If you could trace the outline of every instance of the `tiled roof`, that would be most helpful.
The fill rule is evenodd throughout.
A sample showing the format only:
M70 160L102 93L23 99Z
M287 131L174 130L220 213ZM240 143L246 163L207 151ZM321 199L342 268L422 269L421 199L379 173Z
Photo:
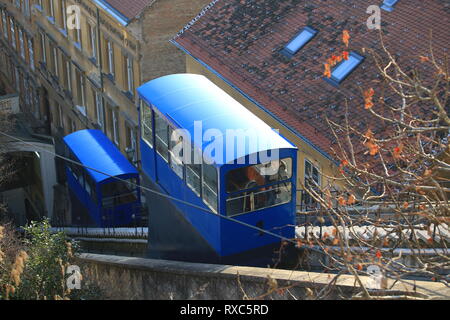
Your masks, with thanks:
M332 155L330 149L336 142L326 121L326 117L342 123L344 119L347 99L349 108L349 122L363 132L369 127L376 133L383 132L385 124L373 121L373 117L364 109L363 90L373 87L380 91L381 83L373 60L363 48L380 49L380 31L367 29L366 22L370 15L365 12L370 4L382 4L382 0L368 1L351 0L219 0L212 8L186 30L173 40L190 54L211 68L257 103L324 152ZM429 56L430 34L432 29L434 54L441 62L443 56L449 53L450 35L450 2L446 0L402 0L397 3L393 12L381 11L383 39L388 50L397 57L401 64L417 66L423 72L427 72L427 65L420 62L419 55ZM332 54L340 54L343 50L355 51L366 57L365 61L346 79L337 88L323 80L324 64ZM315 38L290 59L281 54L280 50L306 25L320 31ZM351 37L348 50L341 41L343 30L348 30Z
M155 0L101 0L111 6L111 7L130 20L136 17L150 4Z

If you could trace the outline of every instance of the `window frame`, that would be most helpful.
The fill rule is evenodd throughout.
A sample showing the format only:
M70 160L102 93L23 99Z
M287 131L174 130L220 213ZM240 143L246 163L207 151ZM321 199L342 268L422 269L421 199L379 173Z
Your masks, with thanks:
M28 45L28 49L29 61L31 70L35 71L35 62L34 47L34 43L32 38L30 37L27 38Z
M311 178L314 182L316 182L318 186L321 186L322 184L320 172L320 168L314 165L314 163L308 159L305 158L304 173L304 182L306 186L307 178ZM307 164L309 164L311 168L311 176L307 175ZM315 181L314 178L314 169L316 169L317 173L318 181Z
M319 31L309 26L305 26L303 29L298 32L295 36L291 38L281 51L282 54L289 58L291 58L296 54L303 48L317 35ZM296 39L300 37L303 33L309 33L309 38L302 42L298 49L294 51L289 49L288 46L293 43Z
M170 167L180 179L184 181L185 179L185 165L183 160L183 156L180 157L175 155L172 150L174 146L174 143L172 139L173 132L175 128L169 124L169 150L168 148L169 153L169 165ZM179 168L181 168L181 173L174 168L174 163ZM184 144L184 140L183 142L184 136L179 136L182 140L181 144ZM182 151L184 151L183 148Z
M21 27L18 27L19 44L20 48L20 55L25 61L25 36L24 32Z
M202 181L201 187L202 199L205 204L216 213L220 211L218 210L219 204L219 171L217 167L213 164L207 164L203 161L201 170L202 176L201 183ZM208 184L205 178L205 171L206 173L205 167L208 166L214 169L216 182L215 186L215 190L212 190L211 186ZM215 207L207 201L205 194L205 184L214 194L215 192L215 203L216 207Z
M97 26L88 23L90 43L90 55L92 60L97 64L98 59L97 38L98 34L97 30Z
M228 195L226 199L226 205L225 212L226 216L231 217L239 216L245 214L250 214L254 212L288 204L292 202L293 188L292 189L293 184L291 180L283 180L285 181L278 182L271 185L272 189L264 190L268 186L259 186L252 189L242 190L232 195ZM238 213L233 214L229 214L228 209L228 202L241 198L248 197L254 201L255 201L254 196L260 193L271 191L273 192L276 189L280 189L282 188L287 188L289 192L289 196L286 201L265 206L259 208L255 208L245 211Z
M9 17L10 26L11 42L13 48L15 49L17 48L16 37L15 27L15 23L12 17Z
M152 109L145 101L141 100L140 99L141 123L141 139L148 145L153 149L154 147L154 136L153 131L154 117L153 107ZM150 126L147 125L145 121L146 117L145 118L145 113L146 111L150 113L150 117L151 121ZM145 132L146 127L149 131L149 137L151 138L151 142L146 138L147 136Z
M163 158L166 163L169 163L170 152L169 151L169 123L167 119L155 109L154 112L154 129L155 149L157 153L158 154ZM166 126L166 130L165 131L167 136L165 141L158 135L157 124L157 123L160 118L164 122ZM161 153L159 149L159 144L162 143L163 145L164 150L167 151L167 156L166 156L162 154Z
M105 125L105 115L104 111L103 98L101 93L94 89L92 89L94 93L94 97L96 112L96 117L97 117L96 121L97 123L100 127L102 131L104 131Z
M332 69L331 76L330 78L326 77L324 77L325 81L326 81L334 86L338 86L348 77L362 64L365 59L365 57L361 55L354 51L349 52L349 58L348 60L344 60ZM351 63L349 59L354 58L356 61L356 65L355 65L345 72L345 73L342 77L338 78L332 74L339 70L337 69L344 67L346 63L347 64Z
M106 39L107 43L107 47L108 69L108 74L113 78L111 79L115 79L115 75L114 58L115 54L114 53L114 46L113 42L109 39Z
M243 166L242 167L230 170L225 174L225 190L226 194L231 195L240 193L244 191L246 191L257 188L258 187L252 188L242 189L231 191L230 192L228 188L229 174L234 171L241 170L246 168L258 166L263 165L261 164L257 164L253 165ZM293 173L293 158L291 157L284 157L286 158L278 159L280 162L283 161L290 161L290 168L291 168L289 177L288 177L284 179L270 182L263 185L257 187L271 186L280 183L285 182L292 179Z
M118 108L112 108L111 113L112 117L111 122L112 120L113 136L113 140L116 145L119 146L120 144L119 125L120 127L119 119L119 115Z
M388 12L392 12L394 10L395 6L398 2L400 0L384 0L383 3L380 8Z
M39 31L40 42L41 50L42 63L47 64L47 59L46 42L46 36L44 32L43 31Z

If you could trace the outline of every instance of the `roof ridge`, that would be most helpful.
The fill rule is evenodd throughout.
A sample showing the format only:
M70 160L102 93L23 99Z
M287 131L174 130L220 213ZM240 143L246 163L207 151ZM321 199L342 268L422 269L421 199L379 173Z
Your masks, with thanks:
M200 13L187 24L174 36L172 40L174 40L181 36L184 32L188 30L202 17L211 9L215 6L216 3L220 1L221 0L213 0L203 8Z

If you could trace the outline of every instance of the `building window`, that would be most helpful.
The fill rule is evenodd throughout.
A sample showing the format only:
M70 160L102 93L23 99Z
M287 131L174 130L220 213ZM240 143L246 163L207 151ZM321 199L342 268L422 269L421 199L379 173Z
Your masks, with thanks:
M25 15L25 16L30 17L31 13L30 8L30 0L23 0L24 4L24 8L23 8Z
M75 30L76 36L76 43L78 44L79 48L82 48L82 32L80 27L79 29L75 29L76 31Z
M97 54L97 31L96 27L89 24L90 45L91 53L90 51L91 57L96 64L98 59Z
M8 37L7 20L6 14L5 11L2 11L2 19L3 29L3 33L6 40Z
M398 1L399 0L384 0L382 5L381 8L386 11L388 12L392 12L394 9L394 7Z
M113 134L113 139L116 145L118 146L120 145L119 140L119 118L118 111L119 110L116 109L112 110L112 116Z
M103 101L101 93L94 90L94 96L96 109L97 123L100 126L103 131L104 129L104 114Z
M20 49L20 54L23 60L24 59L25 61L25 51L24 36L23 32L21 28L18 28L19 39Z
M58 118L58 124L60 128L64 128L64 121L62 109L61 105L57 104Z
M59 77L59 64L58 53L58 49L55 47L53 47L53 55L54 63L53 61L54 67L54 73L56 77Z
M107 62L108 68L108 72L112 77L113 78L115 77L114 62L114 47L113 43L109 40L107 40L107 58L108 58Z
M60 8L59 18L59 22L58 22L60 29L65 36L67 36L67 13L66 0L60 0L60 4L59 8Z
M72 91L72 74L71 63L69 58L65 56L63 56L63 66L64 74L63 72L64 80L64 85L66 90L71 93Z
M344 60L334 68L331 74L331 78L325 78L325 80L334 85L340 84L346 78L364 61L364 57L360 55L355 52L350 52L348 60Z
M52 18L52 19L54 23L54 15L55 17L54 9L54 5L53 0L47 0L47 13L48 17Z
M133 60L129 56L125 56L125 76L126 74L125 80L126 90L133 96L134 89L133 64Z
M151 147L153 147L153 122L152 109L146 104L141 100L141 117L142 139Z
M16 49L16 39L15 30L15 26L14 22L12 18L8 19L10 20L10 24L11 38L11 43L13 48Z
M289 42L283 49L281 52L285 55L289 57L291 57L294 55L310 41L310 40L319 32L310 27L306 27L292 39Z
M43 9L43 0L37 0L37 4L35 5L38 10L42 11Z
M35 70L35 63L34 59L35 59L34 55L34 51L33 40L30 38L28 38L28 44L29 58L30 68L33 70Z
M42 61L45 65L47 62L47 56L46 49L45 36L41 31L39 35L40 38L41 52Z
M58 54L58 50L55 43L50 43L50 51L52 54L51 66L51 70L54 76L59 77L59 63Z
M320 186L321 184L320 178L319 169L312 164L309 160L305 160L305 176L304 174L305 180L305 186L313 186L315 185Z
M82 71L77 68L75 68L75 74L76 86L77 94L75 98L76 102L79 107L81 107L85 108L86 104L85 103L85 98L86 94L85 87L85 78L82 72ZM78 110L86 116L86 111L79 110L81 109Z
M321 184L320 172L318 168L313 165L311 161L305 159L304 185L306 189L313 189L317 191ZM316 201L305 191L304 193L303 191L303 196L302 203L306 205L315 205Z

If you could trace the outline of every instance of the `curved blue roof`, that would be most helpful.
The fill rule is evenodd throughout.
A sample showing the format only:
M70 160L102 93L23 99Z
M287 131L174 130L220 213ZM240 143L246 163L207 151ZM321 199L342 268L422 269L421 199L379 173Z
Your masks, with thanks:
M222 139L224 148L223 152L227 159L226 163L254 153L275 149L296 149L296 147L241 104L204 76L193 74L174 74L152 80L137 89L142 99L153 106L177 126L188 131L195 145L204 151L214 140L205 141L201 140L204 132L211 129L211 134ZM234 139L230 130L244 130L244 132L256 132L257 141L246 138L245 148L238 150L236 141L233 155L226 154L226 138ZM201 121L202 135L195 134L194 122Z
M68 135L64 139L64 141L69 148L82 164L91 168L96 169L109 175L109 176L90 169L86 169L94 180L94 181L98 183L111 178L111 176L130 175L138 175L137 169L132 165L112 142L108 138L101 130L81 130Z

